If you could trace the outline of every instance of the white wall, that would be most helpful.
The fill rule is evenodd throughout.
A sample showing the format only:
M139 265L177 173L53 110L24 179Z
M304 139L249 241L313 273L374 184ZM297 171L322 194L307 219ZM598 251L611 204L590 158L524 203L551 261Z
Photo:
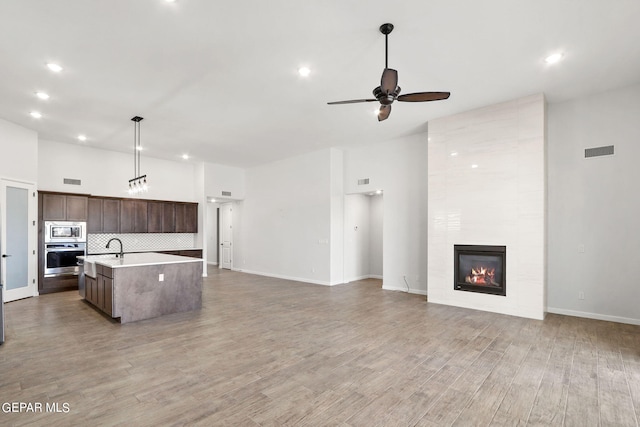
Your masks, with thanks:
M0 119L0 177L32 183L36 183L38 179L38 136L36 132L19 126L7 121Z
M217 164L204 163L205 173L205 192L207 197L214 198L222 202L224 199L235 200L242 200L245 196L245 170L240 168ZM227 192L231 192L231 196L223 196L222 191Z
M539 319L543 318L545 313L546 265L545 227L546 205L545 180L545 102L542 94L502 103L435 120L429 122L428 204L429 220L428 297L432 302ZM506 246L506 297L454 290L454 244Z
M40 140L37 153L38 161L37 177L39 190L90 194L99 196L128 197L127 188L128 179L133 178L133 155L76 144L71 144ZM196 166L192 163L171 161L143 156L141 160L141 171L149 177L149 191L138 198L147 199L200 202L202 198L202 190L197 187ZM63 178L81 179L82 186L63 184Z
M329 151L330 160L329 173L330 220L330 235L329 239L330 259L330 276L329 285L344 283L344 177L344 154L340 149L331 148Z
M330 264L331 216L331 150L327 149L259 166L246 170L246 195L243 201L234 203L233 227L234 233L234 269L260 274L321 284L331 284Z
M369 233L369 277L383 279L383 231L383 205L384 195L374 195L369 198L369 210L370 214Z
M370 270L370 197L362 194L355 194L345 196L344 223L344 281L347 282L368 278Z
M549 243L548 302L550 312L640 324L640 287L637 280L640 261L640 199L637 188L640 178L640 84L606 93L583 97L562 103L549 105L548 118L549 153L548 158L549 205L548 239ZM584 149L614 144L615 152L613 156L584 158ZM584 299L579 299L580 292L584 293Z
M351 194L384 189L384 198L385 210L383 220L383 288L407 291L406 280L412 293L426 294L427 260L426 160L427 156L427 134L423 133L401 139L359 148L345 149L345 194ZM358 185L357 180L364 178L370 178L369 185Z

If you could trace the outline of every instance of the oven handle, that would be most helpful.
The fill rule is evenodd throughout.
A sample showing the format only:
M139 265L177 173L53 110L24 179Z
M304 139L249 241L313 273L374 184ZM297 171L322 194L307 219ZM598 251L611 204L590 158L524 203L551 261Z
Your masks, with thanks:
M78 252L85 252L85 250L84 249L76 248L50 248L52 249L45 248L45 253L54 252L73 252L71 251Z

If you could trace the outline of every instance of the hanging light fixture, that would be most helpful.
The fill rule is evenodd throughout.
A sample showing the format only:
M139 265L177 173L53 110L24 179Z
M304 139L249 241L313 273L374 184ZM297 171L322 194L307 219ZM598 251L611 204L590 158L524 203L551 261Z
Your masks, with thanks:
M146 175L141 175L140 166L141 149L140 140L140 123L143 119L142 117L136 116L130 120L134 121L134 178L130 179L129 182L128 193L131 195L139 194L148 191L147 180Z

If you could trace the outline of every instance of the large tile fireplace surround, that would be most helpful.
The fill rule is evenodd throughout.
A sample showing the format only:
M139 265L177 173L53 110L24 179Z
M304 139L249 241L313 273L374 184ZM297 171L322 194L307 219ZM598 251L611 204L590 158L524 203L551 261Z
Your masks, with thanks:
M545 99L539 94L435 120L429 122L428 162L428 271L427 294L430 302L457 306L538 319L542 319L546 310L546 258L545 224L546 206L545 161ZM460 258L455 249L473 249L504 248L503 258L468 251L469 256ZM461 272L460 261L467 263Z

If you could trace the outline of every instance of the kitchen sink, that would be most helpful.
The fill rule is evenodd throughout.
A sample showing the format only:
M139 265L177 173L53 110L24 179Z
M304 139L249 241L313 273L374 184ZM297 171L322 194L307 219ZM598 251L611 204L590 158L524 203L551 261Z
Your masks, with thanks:
M84 262L84 274L89 277L96 278L96 266L95 261L85 259Z

